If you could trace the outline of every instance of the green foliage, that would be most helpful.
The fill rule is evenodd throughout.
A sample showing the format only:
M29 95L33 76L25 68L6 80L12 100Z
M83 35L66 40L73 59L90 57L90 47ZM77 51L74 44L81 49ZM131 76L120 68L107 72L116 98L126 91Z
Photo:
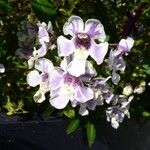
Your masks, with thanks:
M13 102L11 102L9 96L6 98L8 98L6 104L5 103L4 108L8 111L7 114L8 115L20 114L24 114L28 112L26 111L24 111L23 108L24 104L22 100L18 101L18 104L16 104Z
M70 134L74 132L78 127L80 123L80 119L79 118L75 118L71 120L67 128L67 134Z
M74 118L75 116L75 110L72 108L69 107L64 110L64 115L69 118Z
M96 136L96 128L94 124L90 122L88 122L86 126L86 131L89 148L90 146L91 148L95 140Z
M56 14L55 10L51 2L47 0L32 0L31 4L33 9L35 13L39 19L42 19L41 22L44 18L44 20L47 19L51 19L53 15L54 16Z

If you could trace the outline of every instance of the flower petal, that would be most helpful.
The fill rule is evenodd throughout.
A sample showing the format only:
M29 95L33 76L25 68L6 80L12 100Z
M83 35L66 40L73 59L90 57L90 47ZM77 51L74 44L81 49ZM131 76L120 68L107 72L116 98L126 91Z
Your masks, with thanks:
M74 53L74 57L71 63L68 65L67 70L71 75L78 77L83 74L85 73L86 63L86 59L88 58L89 54L89 52L87 50L83 49L76 49Z
M120 75L114 71L112 73L112 81L116 86L120 80Z
M49 73L52 72L53 68L54 69L53 63L48 59L44 58L39 58L41 59L37 59L35 62L35 68L40 71L45 73Z
M47 50L47 46L46 43L42 42L40 43L42 43L41 47L37 50L37 56L38 58L41 57L45 56L47 52L48 48Z
M129 52L132 47L133 47L134 41L131 37L126 38L128 39L121 39L121 41L120 41L118 46L118 50L122 52Z
M94 95L94 93L92 89L91 88L78 86L75 90L75 99L80 102L83 103L87 102L89 100L93 99Z
M60 96L52 97L50 100L50 104L57 109L62 109L66 107L69 101L69 100L66 96L62 95L58 95Z
M104 42L104 41L106 37L105 33L104 28L100 21L96 19L88 19L85 23L85 32L89 34L87 35L90 35L91 38L98 39L102 42Z
M38 85L42 82L42 79L38 71L36 70L34 70L30 72L27 74L27 82L30 86L34 87Z
M39 29L38 33L39 39L39 41L42 45L42 42L49 42L50 41L48 32L47 32L46 28L46 24L43 22L43 23L39 25Z
M28 61L28 66L30 70L34 65L35 57L30 57Z
M56 70L54 70L51 74L49 81L49 86L51 90L55 90L59 88L59 86L60 88L63 82L63 72Z
M115 59L119 59L117 61L117 67L116 65L117 69L118 70L124 71L126 66L126 65L122 57L120 57Z
M107 42L98 44L96 44L93 40L92 45L90 49L90 56L95 60L98 65L100 65L102 63L105 56L107 52L108 48L108 43Z
M45 93L43 93L39 90L38 90L33 97L34 101L37 103L42 103L46 98L45 97Z
M48 82L41 82L40 84L40 88L39 89L35 94L33 97L34 101L38 103L42 103L46 98L45 99L45 94L49 91Z
M65 35L69 35L74 36L75 34L83 32L84 27L84 23L82 19L78 16L72 16L67 20L69 21L65 23L63 27L64 36Z
M57 40L58 50L58 55L61 56L68 56L74 52L75 48L73 41L74 40L69 40L63 36L59 36Z
M82 104L79 109L79 113L81 116L85 116L89 114L89 112L86 108L86 104Z

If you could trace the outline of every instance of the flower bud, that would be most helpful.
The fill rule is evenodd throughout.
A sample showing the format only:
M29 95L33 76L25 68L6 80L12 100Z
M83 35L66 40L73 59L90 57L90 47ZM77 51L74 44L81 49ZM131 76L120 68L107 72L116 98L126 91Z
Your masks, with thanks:
M131 85L128 85L124 87L122 94L126 96L128 96L132 94L133 93L133 89Z

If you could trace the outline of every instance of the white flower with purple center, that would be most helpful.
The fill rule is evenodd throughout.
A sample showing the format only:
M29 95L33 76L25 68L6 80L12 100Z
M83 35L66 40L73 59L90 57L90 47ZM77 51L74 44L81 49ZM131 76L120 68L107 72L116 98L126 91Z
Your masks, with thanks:
M62 109L66 107L69 102L73 103L75 102L84 103L92 99L94 94L92 89L87 86L82 82L82 78L73 76L59 68L58 68L51 73L51 77L49 79L49 85L51 93L50 93L51 95L50 102L52 106L58 109Z
M85 73L85 71L86 59L87 59L89 55L95 60L98 65L100 65L103 61L108 49L108 43L106 42L104 42L106 37L103 25L98 20L94 19L89 19L84 23L82 19L80 17L76 16L71 16L65 24L63 28L64 35L70 35L73 37L70 39L68 39L63 36L59 36L57 40L58 50L58 54L59 56L63 56L65 57L70 55L73 54L73 58L71 62L68 66L68 69L67 69L69 73L77 77ZM102 43L100 43L98 44L94 41L97 40Z
M109 70L112 71L112 82L117 85L120 80L120 75L116 72L119 71L124 71L126 66L126 65L122 56L124 55L122 54L128 54L126 53L130 52L131 48L133 47L134 41L132 38L128 37L127 39L121 39L121 40L118 45L116 50L113 51L113 50L110 51L109 58Z
M45 93L49 91L48 83L49 79L50 73L53 71L54 67L51 61L45 58L42 58L35 61L35 70L30 71L27 75L27 82L30 86L34 87L38 85L40 85L40 87L36 94L34 96L34 100L39 103L40 103L45 100Z

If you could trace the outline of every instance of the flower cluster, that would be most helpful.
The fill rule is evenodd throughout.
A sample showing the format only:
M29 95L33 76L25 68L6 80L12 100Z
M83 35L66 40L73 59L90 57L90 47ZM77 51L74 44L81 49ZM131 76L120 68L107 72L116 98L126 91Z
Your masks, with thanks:
M125 116L130 117L129 110L130 103L133 98L133 95L124 95L124 91L122 95L116 95L113 90L110 86L111 80L114 85L117 85L121 78L118 71L125 71L126 66L123 57L129 53L134 44L134 40L130 37L126 39L121 39L119 43L117 44L115 49L111 49L109 53L109 43L106 40L106 35L103 26L99 20L95 19L89 19L85 22L78 16L71 16L68 20L63 27L63 32L65 36L60 35L57 39L57 44L58 56L62 58L60 66L54 66L52 62L46 58L44 58L51 44L50 42L49 33L53 34L52 26L50 22L48 26L44 23L38 23L38 33L39 41L41 46L38 50L34 49L32 56L28 59L29 68L33 70L28 73L27 78L27 82L30 86L34 87L39 85L39 89L33 97L36 102L41 103L46 99L45 94L50 91L50 104L57 109L63 109L69 104L72 108L77 107L78 111L81 116L86 116L97 107L100 107L105 104L106 106L109 105L106 111L107 120L111 121L111 125L115 128L118 128L119 125L123 120ZM100 74L98 74L93 64L100 66L104 61L105 57L108 52L109 54L108 63L108 69L110 73L110 76L104 77ZM65 37L70 37L69 39ZM108 85L108 81L110 82Z

